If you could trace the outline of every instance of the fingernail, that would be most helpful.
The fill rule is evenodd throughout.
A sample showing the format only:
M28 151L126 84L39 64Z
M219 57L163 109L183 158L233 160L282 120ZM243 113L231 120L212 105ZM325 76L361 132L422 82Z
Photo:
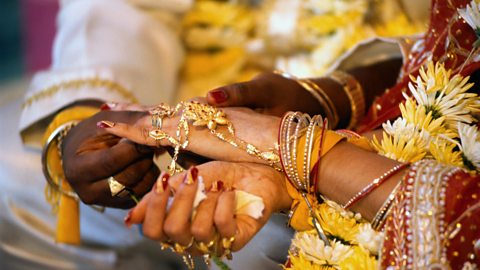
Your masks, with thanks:
M105 103L101 105L100 109L103 111L107 111L110 110L116 106L116 103L108 102L110 103Z
M96 124L98 128L110 128L115 126L115 123L110 121L99 121L101 122L97 122L97 124Z
M222 190L224 185L223 181L219 181L221 180L213 182L209 191L212 192L217 192Z
M221 103L225 102L228 98L228 97L227 93L223 90L221 89L216 89L218 90L213 90L208 93L214 99L215 103Z
M127 227L131 227L132 223L131 225L131 221L133 210L130 210L124 218L124 223Z
M187 173L187 175L184 181L185 184L190 185L196 182L198 175L198 169L196 167L192 167Z
M155 191L158 194L163 193L166 189L168 185L168 181L170 176L168 173L164 173L161 178L157 181Z

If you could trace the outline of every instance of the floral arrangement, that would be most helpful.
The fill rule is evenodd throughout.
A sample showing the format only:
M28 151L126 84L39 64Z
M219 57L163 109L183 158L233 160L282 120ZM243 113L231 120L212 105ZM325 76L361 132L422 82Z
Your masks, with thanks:
M468 82L469 78L459 75L451 76L451 71L446 70L443 64L430 62L426 70L421 68L419 76L411 79L409 86L412 97L405 96L406 102L400 105L401 116L392 123L389 121L383 125L384 132L381 143L374 137L373 142L374 148L382 155L403 162L414 162L426 158L432 158L442 163L461 167L477 173L480 169L480 134L476 125L477 121L474 117L480 110L480 101L477 94L466 92L474 85Z
M480 111L480 100L477 94L466 92L474 85L468 82L469 78L457 74L452 76L451 71L445 69L444 64L429 62L426 68L421 68L418 77L412 77L409 86L411 97L404 94L406 99L405 103L400 105L401 116L393 122L388 121L383 126L383 138L380 143L375 137L372 142L373 148L380 154L392 159L404 162L413 162L427 158L433 158L442 163L461 167L476 173L480 171L480 133L477 126L478 122L474 116ZM325 246L324 242L319 238L315 230L296 233L289 252L289 261L284 268L288 270L305 269L377 269L378 263L377 258L381 242L383 237L382 233L374 231L369 223L362 219L360 215L345 210L336 203L327 200L314 209L321 218L321 224L330 241L331 246Z

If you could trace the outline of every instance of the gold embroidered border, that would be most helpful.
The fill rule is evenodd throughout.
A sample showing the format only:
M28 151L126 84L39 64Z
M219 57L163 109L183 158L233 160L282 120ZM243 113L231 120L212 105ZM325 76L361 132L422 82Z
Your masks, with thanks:
M44 89L37 93L27 98L26 100L22 105L22 109L32 105L33 103L37 101L51 96L62 90L77 90L82 87L101 88L106 88L110 90L118 93L130 101L130 102L137 103L138 101L133 94L124 87L118 83L114 81L106 79L94 78L90 78L86 79L81 79L71 80L63 82L56 84Z

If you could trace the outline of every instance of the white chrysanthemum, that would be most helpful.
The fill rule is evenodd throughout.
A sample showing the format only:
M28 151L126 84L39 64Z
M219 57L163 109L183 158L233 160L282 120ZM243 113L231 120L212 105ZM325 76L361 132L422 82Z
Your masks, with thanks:
M369 250L370 253L374 255L378 255L381 243L383 238L383 234L372 229L371 224L367 223L363 223L365 224L360 225L358 234L357 235L356 239L358 243L359 244L368 250Z
M458 123L458 131L460 139L460 150L462 151L465 165L468 169L472 169L479 170L480 168L480 133L476 126L470 126L466 124L462 123Z
M480 29L480 5L474 0L472 0L469 5L468 5L463 9L458 9L458 11L459 15L463 18L476 33L478 33Z
M471 123L475 120L470 113L480 111L477 100L478 96L473 93L465 93L474 85L468 82L469 77L464 77L457 75L450 79L450 71L447 72L443 64L438 63L434 66L430 62L426 73L421 67L420 74L416 79L412 78L413 83L409 83L409 89L418 105L423 106L426 110L426 114L431 113L433 120L445 117L445 123L447 127L454 128L457 122Z
M292 241L292 245L296 247L301 254L307 259L311 261L316 264L323 265L336 265L345 259L353 254L353 250L350 246L344 245L334 240L330 242L331 246L326 246L324 242L315 234L313 234L306 232L297 232L293 240Z

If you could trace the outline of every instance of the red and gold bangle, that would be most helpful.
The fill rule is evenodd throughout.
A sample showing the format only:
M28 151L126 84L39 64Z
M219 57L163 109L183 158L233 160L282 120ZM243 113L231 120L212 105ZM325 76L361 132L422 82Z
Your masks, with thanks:
M366 105L364 93L362 88L358 81L351 75L345 72L341 71L334 71L328 76L333 80L342 85L343 89L345 92L350 102L351 106L351 115L349 123L346 129L354 129L363 117L365 112Z
M365 197L377 188L396 173L410 164L408 163L404 163L397 165L392 168L379 177L375 179L369 184L364 188L352 197L343 207L344 209L348 209L349 208L354 204Z

